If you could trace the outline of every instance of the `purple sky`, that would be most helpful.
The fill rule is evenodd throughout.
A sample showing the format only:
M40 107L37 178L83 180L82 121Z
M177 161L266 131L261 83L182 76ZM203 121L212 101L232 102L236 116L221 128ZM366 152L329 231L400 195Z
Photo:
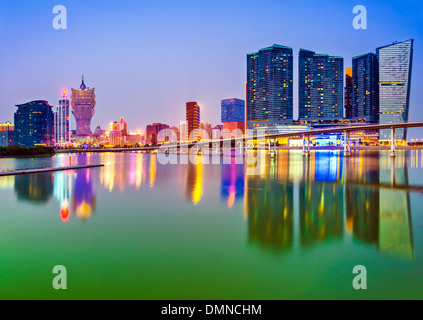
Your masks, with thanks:
M415 50L410 113L410 121L423 121L423 116L420 112L420 102L423 98L423 92L420 88L423 78L422 66L423 2L418 0L393 1L311 0L288 1L284 0L200 0L134 0L114 1L50 0L24 1L17 0L0 2L0 89L0 122L13 121L15 105L38 99L46 100L57 106L62 89L78 88L84 73L87 86L96 88L97 104L92 124L92 131L98 124L107 129L110 122L125 117L131 130L145 127L148 123L161 122L174 125L185 119L185 102L196 100L202 107L202 122L220 123L220 100L232 97L244 99L244 84L246 77L246 54L276 43L294 48L294 117L297 117L297 82L298 50L302 48L345 57L345 67L350 67L352 56L375 51L376 47L411 38L415 38ZM368 11L368 29L357 31L352 27L353 7L358 4L365 5ZM68 12L68 30L56 30L52 27L53 7L58 4L65 5ZM410 138L423 137L423 129L411 129Z

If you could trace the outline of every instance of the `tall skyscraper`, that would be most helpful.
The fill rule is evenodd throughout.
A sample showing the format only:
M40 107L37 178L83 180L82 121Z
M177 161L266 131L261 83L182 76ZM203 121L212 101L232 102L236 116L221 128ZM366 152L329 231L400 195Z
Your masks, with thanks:
M292 48L287 47L276 44L272 46L247 55L247 87L246 91L247 103L247 128L252 129L266 128L270 132L275 126L287 124L293 122L293 52Z
M353 69L353 116L354 119L365 119L365 121L375 123L379 122L379 63L376 54L372 53L368 53L360 56L354 57L352 61Z
M70 113L69 114L70 107L69 100L66 94L66 91L63 91L63 94L59 102L59 106L54 114L55 118L54 126L55 138L55 146L64 146L70 142L70 127L69 123L70 121L69 117Z
M346 68L346 78L345 97L345 101L344 105L345 109L345 118L348 119L352 119L353 117L353 69L351 68Z
M18 109L14 115L15 123L15 145L26 147L43 146L54 146L54 114L52 108L54 108L45 101L33 101L28 103L20 105L17 105Z
M383 47L377 48L377 56L379 60L379 84L380 106L380 114L379 116L381 124L400 123L409 122L409 116L410 93L412 70L413 50L414 40L408 40L406 41L394 43ZM408 135L407 129L396 129L396 140L407 141ZM390 130L380 130L380 140L390 140Z
M91 135L91 131L90 127L92 118L95 112L95 107L96 103L95 98L95 88L91 89L86 87L84 82L84 78L82 78L82 84L78 90L72 89L72 100L71 104L73 109L72 112L75 118L76 122L76 135L80 136L84 136Z
M331 56L323 54L317 54L312 51L301 49L299 53L299 116L300 120L330 120L343 118L343 110L344 100L343 96L344 88L343 81L344 65L342 57Z
M200 126L201 122L200 111L200 107L197 102L188 102L186 105L186 118L188 129L188 137L187 141L196 140L200 139Z
M14 144L14 124L10 123L11 122L7 122L5 123L0 123L0 147L4 147L13 146Z

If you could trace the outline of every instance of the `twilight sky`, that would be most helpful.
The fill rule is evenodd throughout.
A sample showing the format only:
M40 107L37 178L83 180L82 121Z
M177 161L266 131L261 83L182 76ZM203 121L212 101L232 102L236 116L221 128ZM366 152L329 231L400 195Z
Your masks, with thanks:
M144 129L147 124L159 122L175 125L185 118L185 102L196 100L202 107L202 122L220 123L220 100L232 97L244 99L244 84L246 80L246 54L274 44L286 45L294 48L294 118L298 116L297 106L298 52L300 48L345 57L345 67L350 67L353 56L375 51L377 47L412 38L416 39L411 94L410 121L423 121L420 103L423 99L423 64L423 0L413 0L208 0L16 0L12 1L0 0L0 122L13 121L15 105L34 100L48 100L50 104L57 106L61 90L79 87L84 74L87 86L96 88L97 104L91 130L100 125L106 129L112 121L125 117L130 130ZM355 30L352 25L354 5L365 5L368 12L368 30ZM54 6L59 4L67 7L68 30L55 30L52 25ZM411 129L410 138L423 137L423 129ZM75 126L72 117L71 128Z

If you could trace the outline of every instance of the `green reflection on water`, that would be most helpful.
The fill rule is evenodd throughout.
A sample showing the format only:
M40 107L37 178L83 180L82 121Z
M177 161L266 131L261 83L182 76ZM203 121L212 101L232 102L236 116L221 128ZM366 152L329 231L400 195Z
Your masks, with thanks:
M305 160L300 153L283 151L274 159L265 158L260 175L246 175L245 165L208 165L204 164L160 165L156 155L138 153L65 155L34 160L5 160L0 169L56 165L105 163L104 168L0 178L0 298L57 299L79 298L180 299L283 299L296 298L325 299L360 298L422 298L422 236L421 195L423 170L420 163L421 154L417 151L399 153L397 159L391 159L388 153L357 152L350 158L344 158L340 152L317 152ZM369 290L359 293L352 288L352 268L358 264L368 267ZM68 290L63 292L54 291L51 284L53 267L60 263L68 268Z

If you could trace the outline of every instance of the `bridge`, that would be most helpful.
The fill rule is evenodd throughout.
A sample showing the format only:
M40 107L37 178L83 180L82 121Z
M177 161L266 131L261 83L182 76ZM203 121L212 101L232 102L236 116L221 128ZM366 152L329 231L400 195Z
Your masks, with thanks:
M315 129L303 131L287 133L267 134L263 135L247 136L240 138L226 139L212 140L208 142L201 142L196 144L199 146L209 144L229 142L234 140L240 142L254 140L268 140L269 146L269 153L276 153L276 138L284 138L303 137L303 151L304 155L310 155L310 136L326 134L343 133L345 137L344 150L346 155L351 155L351 140L350 138L351 132L390 129L391 131L391 156L396 157L395 134L395 130L399 128L410 128L423 127L423 122L413 122L409 123L380 124L371 125L367 124L363 125L352 125L332 127L321 129ZM272 146L272 138L274 142Z
M247 135L243 137L216 139L198 142L190 142L179 144L170 143L163 146L128 148L121 148L85 149L73 150L73 152L120 152L143 151L152 151L160 149L163 147L170 151L173 148L177 149L197 147L199 152L201 147L210 146L215 146L213 149L218 153L222 144L231 144L234 142L239 144L240 151L244 152L244 148L248 150L247 141L256 140L268 140L269 155L276 155L276 138L286 138L303 137L303 152L304 156L310 155L310 137L316 135L341 133L345 135L344 151L347 156L351 154L351 142L350 138L351 132L391 129L391 156L396 157L395 134L395 130L399 128L410 128L423 127L423 122L411 122L409 123L381 124L369 125L349 125L332 127L287 133L282 133L258 135ZM57 150L56 153L69 153L69 150Z

